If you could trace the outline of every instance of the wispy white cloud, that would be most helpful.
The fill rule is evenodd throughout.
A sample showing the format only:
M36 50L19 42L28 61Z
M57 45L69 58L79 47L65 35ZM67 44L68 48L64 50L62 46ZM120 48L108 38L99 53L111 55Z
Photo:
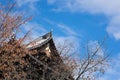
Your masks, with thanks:
M34 23L27 23L24 28L27 32L28 31L30 30L32 33L32 35L31 35L34 39L38 37L47 32L48 31L44 28L45 27L37 23L33 22Z
M110 35L115 36L113 37L117 40L120 40L120 15L118 16L116 16L112 18L106 30L109 34Z
M56 2L56 0L47 0L47 1L48 4L52 4Z
M29 33L30 37L30 41L35 39L46 33L47 33L47 31L44 27L43 25L42 27L42 25L35 22L30 22L26 23L26 24L21 26L21 30L20 35L19 33L17 37L19 38L22 37L26 34L26 32L30 31L30 35ZM29 41L29 40L28 39L28 41Z
M63 32L64 32L69 35L74 35L74 36L78 35L75 31L70 28L70 27L63 24L58 23L57 26L63 30Z
M26 10L33 12L31 11L36 12L37 12L36 3L40 1L38 0L16 0L16 2L18 6L18 7L22 7L22 9L24 5L24 8L29 8Z
M54 4L58 7L54 8L57 9L61 10L59 9L60 7L62 11L65 10L72 12L89 12L93 14L100 13L104 13L106 15L115 15L120 13L119 6L120 8L120 1L118 0L113 0L115 1L111 0L73 0L75 1L71 0L64 0L62 1L58 0L54 0L54 3L51 4L55 5Z
M75 1L71 0L65 0L61 1L59 0L55 0L57 1L53 1L55 2L49 5L53 5L58 6L54 8L54 11L62 11L77 12L87 12L91 14L102 14L106 16L107 16L110 21L108 24L107 28L106 29L106 30L110 36L113 36L116 40L120 40L120 26L119 22L120 18L119 15L120 17L120 8L119 10L120 6L120 0L73 0Z
M114 57L113 58L111 62L110 61L110 66L107 68L106 69L105 75L104 75L99 79L102 80L120 80L120 76L119 78L120 74L119 71L120 73L120 68L119 70L120 66L120 53Z
M52 21L48 19L44 19L45 21L51 25L55 26L56 27L61 31L67 35L70 36L81 37L82 35L81 34L76 32L73 28L73 27L67 25L62 23L58 23L54 21Z
M39 1L40 0L16 0L16 1L18 5L18 6L22 7L21 6L28 4L28 6L32 6L30 5L33 4Z
M78 47L80 45L78 44L80 42L79 39L73 36L67 36L67 37L64 37L64 36L55 36L55 42L56 42L56 44L64 44L64 42L67 42L67 43L73 43L74 48L75 46ZM74 42L74 43L73 42Z

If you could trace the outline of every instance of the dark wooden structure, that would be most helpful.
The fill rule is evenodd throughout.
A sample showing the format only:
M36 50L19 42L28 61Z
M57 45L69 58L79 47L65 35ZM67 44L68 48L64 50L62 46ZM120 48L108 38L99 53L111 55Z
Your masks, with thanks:
M52 33L50 32L36 39L28 44L27 48L30 50L35 50L38 52L34 54L30 54L26 56L26 59L30 58L29 59L30 65L31 67L27 69L26 70L26 71L31 74L28 75L28 79L32 79L31 78L34 80L43 80L41 79L46 80L74 80L69 71L70 70L66 70L63 62L56 48L52 37Z

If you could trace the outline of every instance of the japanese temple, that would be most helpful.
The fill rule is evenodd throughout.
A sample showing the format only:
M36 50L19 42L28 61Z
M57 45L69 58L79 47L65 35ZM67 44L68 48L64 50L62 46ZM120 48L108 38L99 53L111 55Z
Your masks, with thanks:
M70 70L66 70L63 68L64 64L55 46L55 44L52 36L52 32L50 32L34 40L27 45L27 48L30 50L36 50L37 52L38 53L28 55L27 58L31 59L29 60L31 64L32 67L36 69L33 70L37 70L32 73L35 74L37 73L36 77L32 77L32 79L33 79L37 80L35 79L42 80L42 79L49 80L74 80L71 75L69 71Z

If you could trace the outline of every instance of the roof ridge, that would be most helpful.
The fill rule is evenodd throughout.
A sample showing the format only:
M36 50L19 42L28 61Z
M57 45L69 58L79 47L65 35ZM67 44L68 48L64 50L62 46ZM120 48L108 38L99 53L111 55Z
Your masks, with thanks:
M41 36L29 43L27 45L28 48L35 47L35 46L38 47L38 44L40 46L45 43L52 39L52 32L51 31L45 34L46 35ZM40 41L41 41L41 42L40 43Z

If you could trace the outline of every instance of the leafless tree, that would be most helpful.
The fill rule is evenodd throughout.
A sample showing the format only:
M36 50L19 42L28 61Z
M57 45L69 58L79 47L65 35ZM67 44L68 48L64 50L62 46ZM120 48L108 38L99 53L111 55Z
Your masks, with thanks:
M80 55L79 58L76 59L74 58L75 52L70 53L72 52L70 51L75 51L71 49L74 49L72 45L74 44L72 43L67 44L68 40L67 42L65 41L61 46L59 43L58 48L60 49L58 49L60 54L63 59L63 60L71 72L71 76L72 74L75 80L95 80L99 79L95 77L97 76L95 75L102 74L105 72L106 67L108 67L109 62L108 64L109 55L107 49L104 48L103 50L103 47L105 42L105 38L101 43L100 42L98 46L98 44L93 44L94 46L93 48L92 45L86 44L88 45L84 48L86 53L82 53L81 57ZM78 57L78 54L77 55Z
M31 18L23 18L25 17L19 14L13 15L12 11L15 6L15 4L10 4L6 6L0 5L0 72L1 72L0 74L0 78L9 80L14 79L24 79L26 74L22 70L25 65L27 65L27 64L22 58L25 54L29 54L29 51L24 47L26 46L22 45L23 40L26 38L27 34L24 35L24 37L17 39L16 40L16 35L19 30L21 25L26 24L24 23L30 19Z

